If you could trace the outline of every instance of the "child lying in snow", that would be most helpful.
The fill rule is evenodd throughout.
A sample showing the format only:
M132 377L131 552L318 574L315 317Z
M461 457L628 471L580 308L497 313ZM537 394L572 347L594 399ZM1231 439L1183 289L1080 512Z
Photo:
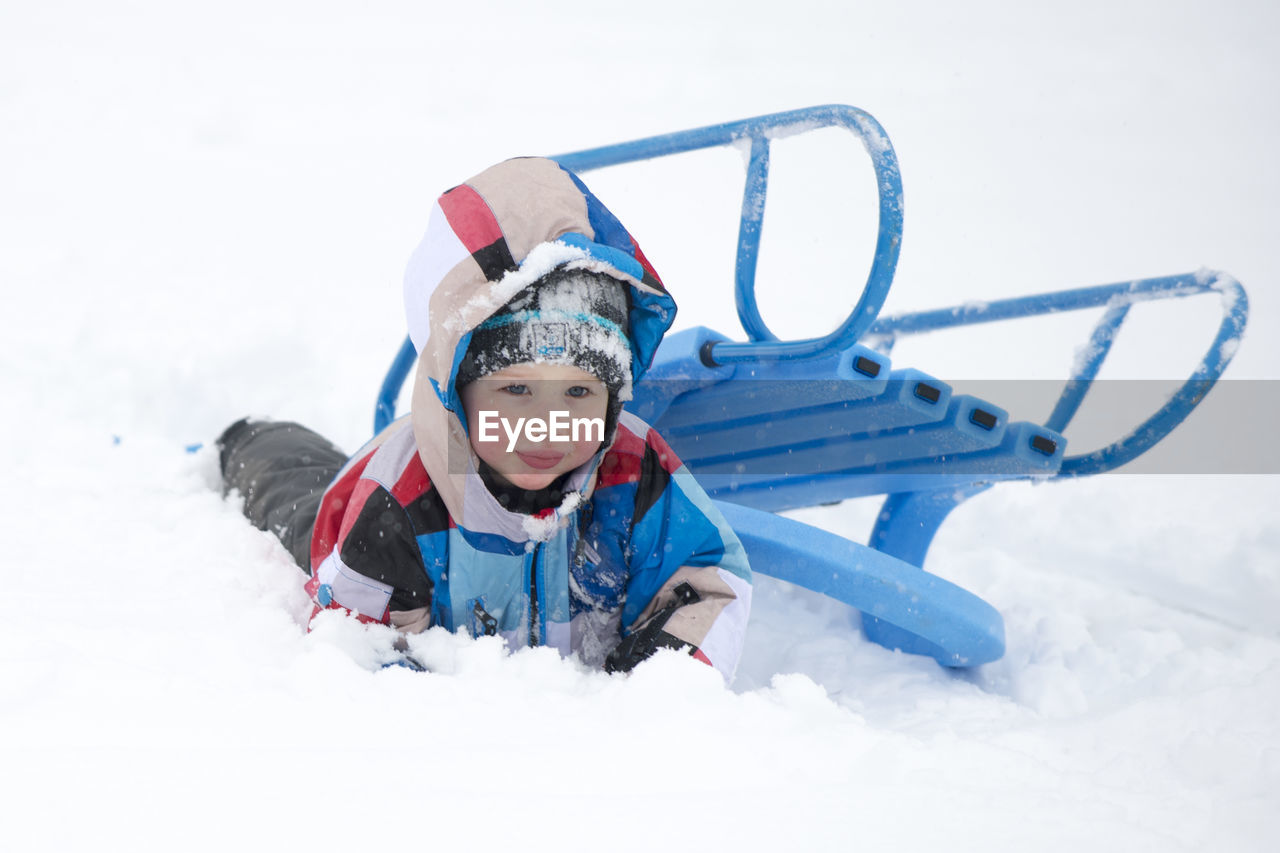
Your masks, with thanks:
M660 648L683 648L731 678L740 654L750 603L750 571L738 538L659 435L622 408L675 316L675 304L627 231L575 176L548 159L526 158L503 162L441 196L405 276L405 298L410 333L419 354L411 414L395 422L349 460L325 439L295 424L239 421L219 438L224 485L245 496L244 512L258 527L274 531L311 576L306 585L318 609L337 608L414 633L436 625L480 635L501 634L511 646L550 645L609 671L627 671Z

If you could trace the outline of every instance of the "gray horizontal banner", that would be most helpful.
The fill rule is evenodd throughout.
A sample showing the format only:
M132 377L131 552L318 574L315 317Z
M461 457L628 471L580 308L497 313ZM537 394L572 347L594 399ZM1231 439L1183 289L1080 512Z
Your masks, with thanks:
M1044 428L1065 389L1062 380L936 380L920 374L887 379L785 380L737 380L691 390L692 382L644 382L636 390L636 398L628 407L652 424L700 479L724 487L769 488L769 483L836 472L878 480L865 484L870 491L892 489L902 477L921 478L916 489L952 478L1050 476L1064 463L1069 471L1080 457L1100 453L1114 460L1113 445L1148 441L1170 426L1169 419L1147 423L1183 386L1184 380L1096 380L1063 431L1066 447ZM1126 474L1280 475L1280 380L1222 380L1195 388L1203 397L1198 406L1151 448L1112 470Z

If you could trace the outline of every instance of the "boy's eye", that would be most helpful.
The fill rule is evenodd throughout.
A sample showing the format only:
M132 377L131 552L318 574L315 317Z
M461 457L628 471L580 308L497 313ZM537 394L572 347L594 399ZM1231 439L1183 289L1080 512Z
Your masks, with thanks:
M506 393L516 396L522 396L528 393L529 389L527 385L518 383L513 383L502 387L500 390Z
M566 391L567 396L578 398L586 397L592 393L590 389L584 386L577 385L569 387Z

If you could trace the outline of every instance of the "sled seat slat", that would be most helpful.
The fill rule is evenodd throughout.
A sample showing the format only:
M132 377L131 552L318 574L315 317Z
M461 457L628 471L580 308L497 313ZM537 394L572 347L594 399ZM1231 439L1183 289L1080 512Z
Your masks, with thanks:
M887 356L857 345L833 357L708 368L701 358L706 342L718 337L708 329L693 329L671 336L661 347L653 374L678 380L648 378L638 386L634 405L646 415L712 497L760 509L775 511L869 495L948 488L1000 479L1053 476L1062 462L1065 440L1053 430L1027 422L1010 423L1006 410L978 397L955 394L948 384L915 369L894 370ZM704 382L691 381L700 373L706 374Z
M809 478L777 476L752 478L722 474L696 474L700 482L713 498L755 508L777 511L838 502L850 498L887 494L945 491L1010 480L1052 477L1061 465L1061 444L1051 457L1034 448L1034 443L1048 436L1043 428L1027 422L1018 422L1011 425L999 447L960 456L942 463L927 457L886 464L879 469L872 466L829 472Z

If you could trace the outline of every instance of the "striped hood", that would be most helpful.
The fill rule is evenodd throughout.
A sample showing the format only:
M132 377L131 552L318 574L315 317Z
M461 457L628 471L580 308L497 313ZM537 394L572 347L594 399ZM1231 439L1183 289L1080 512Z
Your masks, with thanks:
M409 333L420 356L412 396L413 430L423 465L457 524L478 533L493 533L514 541L548 539L594 486L594 471L600 457L570 475L565 504L547 517L535 519L504 509L481 482L461 414L463 410L456 388L456 375L474 330L520 292L555 268L581 268L608 275L630 286L631 300L627 331L632 351L632 381L641 377L675 316L675 305L632 236L576 176L553 161L541 158L520 158L502 162L441 195L432 210L426 235L410 259L403 286Z

